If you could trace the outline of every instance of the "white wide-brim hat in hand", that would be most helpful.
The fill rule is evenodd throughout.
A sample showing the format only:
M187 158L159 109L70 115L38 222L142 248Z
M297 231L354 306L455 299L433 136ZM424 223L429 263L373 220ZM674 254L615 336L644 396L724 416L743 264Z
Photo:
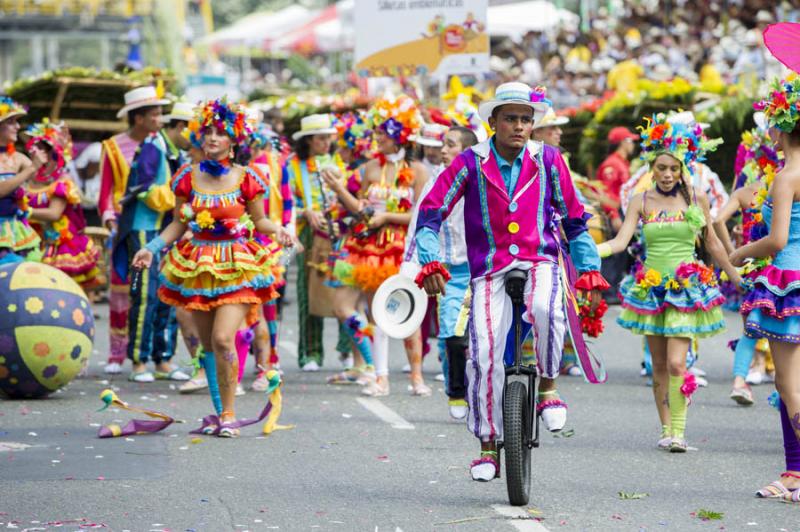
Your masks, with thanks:
M313 114L305 117L301 119L301 129L292 135L293 140L297 140L303 136L323 134L333 134L338 132L333 125L331 116L328 114Z
M168 105L171 103L169 99L160 98L157 94L155 87L151 86L147 86L137 88L127 92L124 96L125 104L117 114L117 118L124 118L130 111L141 108Z
M546 90L542 87L537 87L535 90L526 84L519 82L510 82L499 85L496 90L494 98L481 103L478 109L478 113L481 119L487 122L495 108L505 105L513 104L530 106L534 111L534 123L538 122L545 114L551 106L549 101L546 97Z
M396 274L383 282L376 292L370 308L376 325L389 337L397 339L406 339L416 332L420 327L428 307L428 298L423 289L419 288L409 274L401 269L401 273Z

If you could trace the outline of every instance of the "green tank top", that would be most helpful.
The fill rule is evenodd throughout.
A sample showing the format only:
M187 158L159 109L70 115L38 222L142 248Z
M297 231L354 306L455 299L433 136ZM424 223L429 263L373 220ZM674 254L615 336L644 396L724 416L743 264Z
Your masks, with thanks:
M685 211L671 212L663 211L656 213L652 213L643 220L643 232L646 253L645 266L653 269L664 275L672 275L677 267L683 262L695 262L695 243L698 234L705 225L705 217L701 209L693 203Z

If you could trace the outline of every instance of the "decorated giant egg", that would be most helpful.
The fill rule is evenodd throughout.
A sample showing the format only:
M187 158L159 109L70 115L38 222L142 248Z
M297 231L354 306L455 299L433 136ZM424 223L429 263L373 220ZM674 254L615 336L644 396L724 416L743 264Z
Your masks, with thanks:
M0 393L12 398L31 398L42 397L61 388L72 380L88 362L92 349L95 326L90 304L80 286L64 273L54 268L40 263L23 262L0 266Z

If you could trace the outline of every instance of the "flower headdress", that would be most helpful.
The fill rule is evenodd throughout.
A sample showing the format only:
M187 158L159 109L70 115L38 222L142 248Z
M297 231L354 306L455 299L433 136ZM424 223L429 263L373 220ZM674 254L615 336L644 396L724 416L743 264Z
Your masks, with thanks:
M248 143L251 147L263 149L268 145L274 146L274 142L277 138L277 134L276 136L265 123L258 123L249 138Z
M756 102L753 106L755 110L764 111L769 127L774 127L786 133L791 133L800 118L800 76L792 73L784 80L774 80L770 86L770 96L766 99Z
M190 122L188 127L191 132L190 139L194 145L201 145L204 136L211 127L223 130L237 144L244 144L253 131L251 126L246 119L246 114L243 107L234 103L229 103L224 97L219 99L207 101L199 110L194 119Z
M695 122L685 123L673 123L669 121L665 113L658 113L649 118L645 118L645 126L637 127L641 132L641 159L651 164L659 155L668 154L682 162L689 172L693 174L692 163L704 160L707 153L715 150L718 145L722 143L722 139L708 139L703 133L701 125Z
M354 157L357 159L363 158L370 149L372 142L372 130L369 129L364 119L360 113L346 113L335 117L333 124L337 131L337 143L339 147L353 150Z
M24 134L30 139L26 143L26 150L29 152L37 143L42 142L47 144L53 149L53 158L56 162L56 170L62 169L67 162L71 160L72 150L72 142L67 128L63 123L57 124L53 124L46 117L42 122L33 124L26 129Z
M27 114L26 108L9 97L5 96L0 96L0 121L2 121L13 116L18 116Z
M379 128L400 145L404 145L409 142L409 137L418 131L422 123L422 117L414 100L407 96L401 94L398 98L390 97L377 100L368 113L369 124L373 130Z
M766 131L760 128L755 128L742 133L741 140L738 148L734 171L737 177L734 188L738 188L762 181L765 174L769 171L778 171L783 165L783 159L779 155L774 143Z

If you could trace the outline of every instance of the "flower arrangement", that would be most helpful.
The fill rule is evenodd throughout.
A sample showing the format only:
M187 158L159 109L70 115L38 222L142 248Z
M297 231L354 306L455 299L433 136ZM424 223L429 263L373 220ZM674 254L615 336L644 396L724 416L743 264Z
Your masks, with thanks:
M691 262L689 263L681 263L676 269L674 276L663 275L659 272L640 263L634 273L634 280L639 290L643 292L651 290L664 293L668 292L679 292L690 287L699 285L716 286L718 282L713 269L699 262Z
M422 117L414 100L404 94L397 97L386 97L377 101L367 113L369 126L373 130L380 128L384 133L400 145L408 144L410 135L416 134L422 124Z
M768 98L755 103L752 107L759 111L763 111L770 127L774 127L786 133L791 133L800 118L800 76L792 72L785 80L773 80L770 86L771 92Z
M584 333L595 338L600 336L604 329L604 325L602 319L608 309L608 305L605 299L601 299L597 306L593 311L591 302L583 298L578 298L578 304L581 326Z
M56 170L63 168L67 162L71 161L72 147L71 138L67 128L62 124L53 124L46 117L42 122L32 124L26 128L25 135L30 138L26 143L26 151L30 151L37 143L42 142L48 144L56 155Z
M224 98L207 101L199 110L194 119L189 123L190 141L195 145L201 145L203 138L209 129L213 127L224 131L237 144L245 143L253 131L246 119L244 108L236 104L230 103Z

